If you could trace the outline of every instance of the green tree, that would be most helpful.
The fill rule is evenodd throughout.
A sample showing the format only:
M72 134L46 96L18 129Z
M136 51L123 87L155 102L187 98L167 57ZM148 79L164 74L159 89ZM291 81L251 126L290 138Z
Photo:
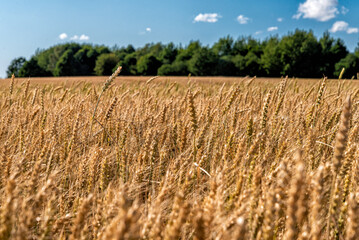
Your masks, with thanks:
M74 56L76 66L74 66L76 69L76 75L81 76L95 75L94 74L94 70L96 62L96 60L100 53L96 51L96 49L89 45L84 45L81 49L76 52Z
M236 67L233 61L233 57L229 55L226 55L219 58L216 65L215 75L222 76L234 76L238 74L237 68Z
M214 53L220 57L221 57L234 54L233 53L233 49L234 41L232 37L228 36L227 37L219 39L218 42L214 43L212 50Z
M47 71L39 66L37 59L34 55L30 60L25 62L22 67L19 71L19 77L35 77L52 76L52 73Z
M164 64L158 69L158 73L156 74L163 76L183 76L188 75L188 71L187 67L185 63L180 61L176 61L171 64Z
M169 43L169 44L165 46L162 50L159 55L159 60L164 64L170 64L175 60L178 53L177 49L176 48L173 43Z
M238 55L245 56L248 52L247 43L247 39L243 37L239 38L233 43L233 51L232 49L233 55Z
M60 59L67 50L71 50L73 54L77 52L77 51L81 49L81 45L76 43L68 43L66 44L62 44L53 46L46 50L38 50L35 55L36 59L37 57L38 64L41 68L47 70L45 71L50 72L54 75L59 74L57 73L55 74L55 69L57 66L57 64Z
M345 68L345 71L343 77L346 78L351 78L357 76L357 74L359 71L359 54L351 53L344 58L338 62L335 66L335 69L334 76L338 78L341 72L342 68Z
M344 42L340 39L336 39L336 40L330 36L329 32L325 32L319 41L319 42L321 46L322 53L321 51L320 66L320 72L325 75L329 77L334 77L335 69L335 65L342 59L346 57L348 53L347 49L344 44Z
M255 53L250 51L244 58L245 62L245 67L244 72L246 75L255 76L261 76L262 74L261 70L262 71L260 63L260 59Z
M294 33L284 36L281 40L279 44L279 50L281 55L282 69L281 74L286 75L300 77L307 77L320 76L320 67L321 47L314 35L312 31L308 31L296 30Z
M56 66L53 72L54 76L72 76L76 75L77 68L76 70L75 66L77 65L77 62L74 56L74 53L72 49L67 49L62 55L58 61L57 60Z
M136 52L137 52L137 55L141 57L147 55L151 55L156 57L157 58L159 57L161 52L163 49L163 45L160 43L155 43L157 44L152 43L151 44L147 44L143 47L142 48L138 48Z
M113 53L103 53L105 54L101 54L97 59L94 70L96 74L96 75L100 76L107 75L111 75L113 72L113 70L117 65L119 61L118 57Z
M190 72L194 75L221 75L225 76L250 75L276 77L286 75L298 77L319 77L323 75L330 77L337 76L343 66L347 67L346 76L356 72L356 59L359 55L358 50L349 55L344 42L340 39L335 39L327 32L318 40L311 31L297 30L282 37L273 36L263 41L250 37L241 37L234 41L232 37L228 36L221 38L211 46L202 46L199 41L191 41L187 46L157 43L151 43L136 49L131 45L124 47L115 46L111 48L101 45L70 43L56 45L44 50L36 50L35 56L28 61L22 58L14 59L8 68L7 75L11 76L13 72L19 76L45 76L52 75L59 76L98 75L110 75L114 68L120 65L123 67L122 75L186 75Z
M21 57L13 59L8 67L7 72L6 70L7 77L11 77L13 73L15 76L19 76L19 71L22 67L26 60L24 57Z
M234 42L232 49L232 55L239 55L237 54L244 56L248 54L250 52L252 52L259 57L263 53L262 46L261 42L251 37L241 37Z
M197 50L192 57L188 62L188 68L190 72L194 75L199 76L205 76L214 75L217 61L217 58L215 54L207 48L202 48L198 50Z
M119 59L121 61L122 61L126 58L125 57L135 52L136 51L134 47L131 45L126 46L128 47L124 47L120 48L116 46L114 48L113 46L113 51Z
M246 75L255 76L261 75L261 73L260 58L254 53L249 51L244 57L240 55L235 56L233 59L234 64L237 69L237 75L244 76Z
M185 62L191 59L193 55L197 52L202 48L200 42L198 41L191 41L189 45L185 48L182 49L182 48L179 49L177 57L176 56L176 61L178 61Z
M137 63L137 70L139 74L144 75L148 75L152 76L157 74L157 71L161 65L161 63L155 56L151 55L147 55L140 57Z
M279 41L278 37L271 37L266 41L265 46L263 50L263 55L262 53L260 61L264 72L264 75L272 77L279 76L281 75L282 67L283 69L283 64L281 61L281 53L279 49Z
M122 66L122 69L121 74L124 75L136 75L137 73L137 54L136 52L132 52L132 53L126 55L122 61L121 60L117 66Z

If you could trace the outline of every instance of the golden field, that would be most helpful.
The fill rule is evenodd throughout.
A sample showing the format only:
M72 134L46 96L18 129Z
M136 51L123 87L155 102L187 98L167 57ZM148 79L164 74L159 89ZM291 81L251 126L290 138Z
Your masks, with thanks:
M64 84L67 86L71 86L71 84L85 83L99 84L103 84L107 77L95 76L81 76L79 77L31 77L30 80L32 84L48 84L53 85ZM248 76L246 77L204 77L190 76L190 80L199 83L207 84L220 83L225 83L232 84L241 82L253 78ZM188 76L161 76L154 80L153 81L154 83L173 82L184 84L188 83ZM141 82L145 82L151 78L146 76L117 76L113 83L126 83ZM270 83L276 83L280 82L281 78L269 78L261 77L256 79L256 83L261 83L265 82ZM297 79L298 83L317 82L321 79ZM12 79L8 78L6 79L0 79L0 85L5 84L10 84ZM15 79L18 83L22 83L28 80L28 78L17 78Z
M236 78L162 77L155 79L144 77L119 77L114 80L115 74L108 79L101 77L10 79L0 81L0 149L0 239L355 239L359 234L359 201L358 120L359 87L355 80L318 80Z

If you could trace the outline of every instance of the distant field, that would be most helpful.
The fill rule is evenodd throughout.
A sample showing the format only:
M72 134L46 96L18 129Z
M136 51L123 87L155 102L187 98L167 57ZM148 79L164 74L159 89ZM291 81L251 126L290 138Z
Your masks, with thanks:
M75 83L84 82L90 83L99 84L103 83L108 77L104 76L82 76L80 77L38 77L30 78L31 83L38 84L62 84L66 83L70 85ZM247 80L253 77L196 77L192 76L189 78L193 81L200 83L230 83L228 84L236 83ZM144 82L151 78L151 76L120 76L116 78L115 83L124 82ZM188 83L188 76L165 76L163 77L159 77L152 82L169 82ZM263 83L274 83L279 82L282 78L256 78L254 82ZM315 82L321 79L318 78L302 79L298 79L298 83L308 83ZM0 79L0 84L9 83L10 79L8 78L6 79ZM19 82L25 81L29 78L15 78Z
M45 83L62 83L67 81L68 83L79 82L99 83L103 83L108 77L104 76L83 76L79 77L38 77L30 78L31 82L40 84ZM192 81L197 81L203 83L225 82L232 83L239 82L245 79L250 79L250 77L195 77L191 77ZM150 76L120 76L116 78L115 82L142 82L146 81L152 77ZM189 80L187 76L166 76L164 77L159 77L153 82L160 82L158 81L164 82L168 81L173 82L185 83ZM278 81L280 78L258 78L258 80L263 81ZM27 80L27 78L16 78L19 82ZM2 79L7 82L11 79Z

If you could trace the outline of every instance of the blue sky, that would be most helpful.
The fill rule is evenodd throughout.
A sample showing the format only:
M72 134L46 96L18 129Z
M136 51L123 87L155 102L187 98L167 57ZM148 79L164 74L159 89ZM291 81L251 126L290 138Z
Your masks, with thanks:
M312 29L318 38L324 31L329 30L333 37L339 37L344 40L349 50L353 51L359 41L359 1L351 0L206 0L92 0L0 0L0 77L4 77L10 61L16 57L23 56L27 58L34 54L36 49L44 49L56 44L71 41L75 42L125 46L129 44L140 47L147 43L160 41L164 43L172 42L185 45L191 40L199 40L206 45L211 45L221 37L229 35L235 38L249 35L262 40L271 35L283 35L298 28L307 30Z

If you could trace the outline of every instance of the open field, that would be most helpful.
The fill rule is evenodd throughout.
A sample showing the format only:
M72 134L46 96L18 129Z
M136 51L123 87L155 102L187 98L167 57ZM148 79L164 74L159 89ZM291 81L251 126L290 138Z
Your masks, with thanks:
M0 80L0 171L0 239L355 239L359 234L359 168L358 151L359 111L359 86L355 80L285 79L162 77L152 80L147 77L119 77L114 80L102 77L42 78Z
M102 84L107 77L99 76L84 76L82 77L31 77L30 79L32 84L62 84L66 83L67 86L71 86L71 84L83 83L83 82L95 84ZM226 83L230 84L239 83L246 80L253 78L251 77L195 77L191 76L190 79L195 82L207 84L220 83ZM114 82L119 83L144 82L151 78L147 76L118 76ZM169 82L188 83L188 76L163 76L154 80L154 82ZM256 82L259 83L265 82L276 83L282 79L278 78L256 78ZM299 78L297 83L311 83L316 82L321 79L310 78L312 79ZM5 84L9 84L11 81L10 77L6 79L0 79L0 85ZM16 81L20 82L20 83L25 81L29 78L16 78ZM334 79L330 80L331 81L336 80ZM356 82L355 80L352 82Z

